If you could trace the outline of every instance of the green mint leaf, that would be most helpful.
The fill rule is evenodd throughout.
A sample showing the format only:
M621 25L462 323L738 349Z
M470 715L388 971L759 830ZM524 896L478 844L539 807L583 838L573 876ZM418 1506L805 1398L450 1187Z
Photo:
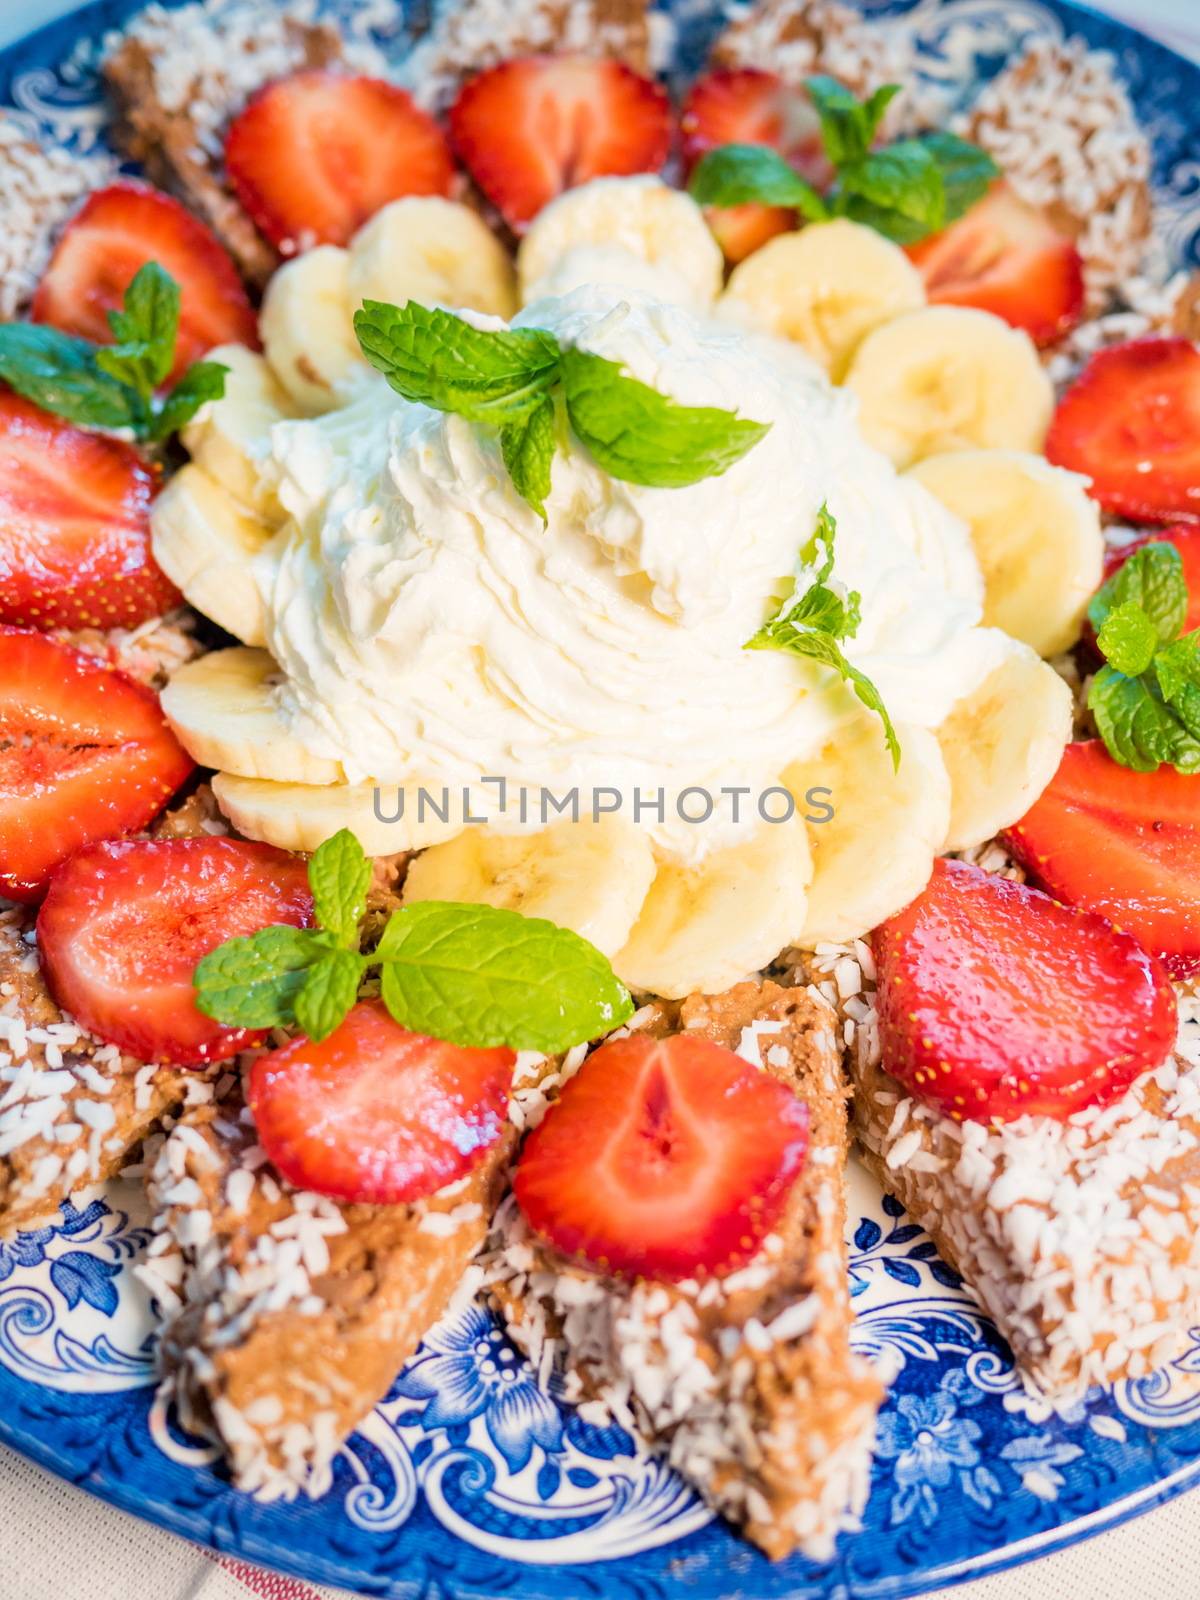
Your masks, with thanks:
M604 470L617 479L653 487L683 487L725 472L765 436L770 426L739 418L734 413L713 407L684 407L624 373L619 363L578 349L567 349L562 355L562 372L568 415L574 432Z
M835 671L850 686L860 702L879 717L883 726L884 738L895 769L899 768L901 752L897 734L877 688L869 678L847 660L836 640L827 633L816 631L786 617L774 619L757 632L745 645L745 649L779 649L816 662Z
M1134 770L1149 772L1166 763L1184 774L1200 774L1200 696L1190 698L1184 712L1164 702L1148 674L1131 679L1107 664L1096 674L1089 691L1088 704L1107 749L1117 762Z
M825 220L829 214L827 206L815 189L801 177L777 152L764 146L734 143L711 150L698 163L689 180L688 191L699 205L727 207L750 203L787 207L798 211L809 221Z
M546 394L533 411L519 421L507 424L500 431L500 441L503 460L516 489L543 521L547 520L544 503L551 489L553 459L556 445L554 400Z
M838 207L854 218L856 203L865 202L864 210L874 220L870 223L889 235L898 227L906 233L919 228L922 236L940 230L946 219L945 191L940 166L925 145L917 140L903 140L840 167L838 175Z
M228 368L219 362L199 361L190 366L167 396L149 424L148 437L154 442L161 442L179 431L189 422L203 404L223 397Z
M108 319L116 344L97 349L97 362L103 370L134 388L147 400L166 379L173 365L180 310L180 289L178 283L156 262L150 261L140 268L126 289L122 310L109 312Z
M0 380L39 407L80 426L140 431L145 422L145 409L138 394L97 366L95 347L88 342L42 325L19 323L0 324Z
M1150 618L1137 602L1127 601L1111 608L1098 634L1097 643L1106 660L1119 672L1135 678L1148 669L1159 646L1158 632Z
M225 1025L258 1029L290 1025L294 1020L294 999L305 982L308 968L325 954L310 931L286 925L270 926L249 936L229 939L204 956L195 969L196 1004L200 1011Z
M1153 623L1162 642L1171 642L1179 633L1187 616L1188 592L1179 551L1166 541L1154 541L1135 551L1092 598L1087 615L1098 635L1112 609L1130 603L1138 605Z
M1161 647L1154 656L1153 665L1157 681L1163 697L1168 703L1184 702L1190 688L1200 689L1200 629Z
M828 159L837 168L865 157L870 149L887 107L900 89L900 85L886 85L877 90L863 103L839 81L821 74L807 80L807 87L819 117L822 141Z
M305 980L294 1000L295 1023L313 1042L320 1042L338 1027L356 1001L365 965L364 959L355 952L345 949L329 951L307 969Z
M533 329L484 331L450 312L422 307L411 300L402 307L367 300L354 316L354 328L365 357L404 398L473 420L502 425L520 420L534 410L558 376L559 347L551 333Z
M382 996L392 1016L403 1026L460 1045L559 1052L609 1031L633 1015L632 1001L604 956L581 937L549 922L490 907L431 901L405 906L391 917L375 955L382 963Z
M321 844L308 862L308 880L313 893L316 918L322 929L334 935L346 949L357 951L359 942L359 925L364 914L372 870L371 864L356 836L344 827Z
M929 152L937 164L941 174L945 199L945 223L957 220L979 200L1000 175L1000 168L983 149L947 131L933 131L920 136L919 141Z

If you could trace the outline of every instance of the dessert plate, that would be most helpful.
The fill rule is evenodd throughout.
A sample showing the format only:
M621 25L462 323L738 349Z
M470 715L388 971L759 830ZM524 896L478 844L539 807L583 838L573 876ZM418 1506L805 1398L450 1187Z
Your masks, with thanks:
M588 1424L539 1383L480 1308L463 1304L440 1325L363 1428L347 1442L318 1498L269 1503L233 1491L203 1443L185 1436L154 1394L150 1305L131 1268L148 1238L138 1189L120 1184L78 1196L53 1223L0 1242L0 1441L112 1503L204 1545L366 1595L526 1596L526 1600L689 1595L897 1600L1016 1564L1114 1525L1200 1481L1200 1327L1187 1353L1166 1370L1065 1405L1033 1402L1019 1389L1008 1350L921 1230L858 1169L852 1170L849 1211L856 1343L896 1373L880 1425L871 1494L861 1529L843 1534L834 1561L821 1567L798 1557L773 1565L729 1532L674 1475L623 1431ZM966 92L1030 39L1074 33L1114 52L1155 150L1155 189L1166 245L1179 264L1200 262L1200 69L1117 23L1051 0L929 0L868 4L871 14L903 15L921 42L922 71L953 94ZM0 53L0 104L11 104L43 136L81 153L100 137L101 113L89 46L140 2L102 0ZM683 63L698 61L716 24L716 4L686 0L678 6Z

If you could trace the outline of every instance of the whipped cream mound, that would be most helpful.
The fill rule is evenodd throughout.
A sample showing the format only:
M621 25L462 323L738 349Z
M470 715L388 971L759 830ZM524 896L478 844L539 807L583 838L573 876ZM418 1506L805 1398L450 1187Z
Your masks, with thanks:
M582 791L620 790L628 816L635 791L667 791L664 820L643 813L659 853L694 861L758 818L734 822L728 804L704 827L680 821L670 798L688 786L769 788L793 762L814 757L861 705L833 675L786 653L742 648L789 592L823 501L838 519L835 578L862 594L862 626L846 653L876 684L895 722L933 727L1000 661L1010 641L980 624L982 583L965 526L860 439L852 396L840 391L796 348L708 321L641 295L589 288L529 305L513 324L550 329L560 340L622 363L630 374L684 404L719 406L772 426L765 438L728 472L683 489L654 489L611 479L561 423L545 526L512 487L493 431L400 399L372 373L340 412L273 427L265 473L293 518L257 561L268 645L284 675L279 701L300 738L316 752L342 761L350 779L473 786L479 812L494 809L495 791L477 789L482 776L505 776L510 786Z

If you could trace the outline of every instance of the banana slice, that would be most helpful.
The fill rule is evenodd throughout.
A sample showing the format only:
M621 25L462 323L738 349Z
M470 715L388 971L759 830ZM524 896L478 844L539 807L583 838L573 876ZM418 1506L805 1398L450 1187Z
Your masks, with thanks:
M404 901L445 900L484 904L550 920L583 936L609 957L626 942L655 874L654 856L646 833L629 822L610 817L598 822L565 822L534 834L505 834L486 827L470 826L456 838L422 853L410 865L403 891Z
M812 877L812 862L804 823L798 814L786 822L765 825L742 841L710 855L694 868L669 862L660 866L626 945L611 959L616 972L629 986L670 998L681 998L694 991L717 993L764 966L798 937L805 920L806 893Z
M928 457L909 472L968 525L985 584L984 623L1003 629L1046 657L1068 649L1079 637L1088 600L1101 583L1104 547L1098 505L1086 494L1086 479L1049 464L1043 457L1023 452L970 450Z
M1028 335L986 311L952 306L933 306L901 316L870 333L855 353L844 381L859 397L861 430L866 438L902 468L936 453L971 448L1039 451L1043 445L1054 407L1053 388Z
M400 305L411 299L426 305L437 304L452 308L465 307L508 319L518 307L513 266L508 253L477 212L459 202L437 197L408 197L385 206L355 236L350 245L348 285L352 310L368 298Z
M539 213L520 244L517 263L522 305L549 291L567 292L560 264L570 252L572 287L590 281L607 281L620 252L654 268L655 287L668 299L700 309L711 305L722 288L723 256L704 219L703 212L688 195L651 175L599 178L562 194ZM554 283L544 282L554 272Z
M263 299L259 327L265 355L280 382L299 408L309 414L321 414L339 403L337 388L356 368L364 365L353 329L349 252L334 245L321 245L282 265L270 280Z
M859 342L875 328L926 303L922 277L903 250L873 229L845 219L815 224L774 238L735 268L718 308L723 316L800 345L838 382Z
M799 942L810 947L820 941L842 941L859 937L908 904L927 882L935 856L941 851L951 816L951 785L936 737L926 729L905 725L897 729L903 760L895 770L875 720L862 719L843 730L816 760L785 775L798 800L821 785L827 793L820 798L834 813L828 821L808 824L814 872ZM813 802L807 813L815 816L818 806Z
M405 787L401 814L397 787L370 783L317 785L275 782L220 772L212 780L213 792L223 813L241 835L295 851L312 851L343 827L355 835L368 855L387 855L441 843L460 832L463 825L450 810L448 821L442 822L428 805L420 807L417 785ZM431 785L429 792L440 803L441 789Z
M274 491L261 486L259 479L259 453L265 451L272 424L295 415L295 407L264 357L238 344L214 348L205 358L228 367L223 397L202 406L180 437L195 462L240 501L267 520L283 519Z
M1028 647L1014 642L1011 654L960 703L936 731L951 785L951 815L944 850L961 850L983 843L1022 817L1050 782L1072 737L1073 703L1068 685Z
M265 642L262 598L249 564L275 532L267 523L246 511L233 496L198 464L190 463L174 476L154 502L151 517L152 547L156 562L195 608L246 644L260 645Z
M260 649L233 648L205 654L179 669L161 693L162 709L186 749L198 764L243 776L317 785L343 783L345 775L339 763L313 754L298 740L279 711L270 688L279 670L268 652Z

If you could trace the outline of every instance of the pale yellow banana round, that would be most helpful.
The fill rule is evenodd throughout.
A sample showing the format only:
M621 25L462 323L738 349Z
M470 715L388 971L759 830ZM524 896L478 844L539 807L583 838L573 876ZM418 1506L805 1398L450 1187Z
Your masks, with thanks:
M932 306L895 318L870 333L856 351L845 376L845 385L858 396L862 434L901 469L936 453L972 448L1040 451L1055 406L1052 385L1027 334L985 311L953 306Z
M902 724L897 730L902 755L898 770L893 766L878 719L859 719L844 729L817 758L785 774L790 786L810 817L832 810L829 820L808 823L813 875L799 942L810 947L821 941L840 942L860 937L908 904L922 889L943 846L950 820L951 785L936 737L926 729Z
M402 893L405 901L445 900L484 904L548 920L576 932L609 957L625 943L656 873L653 853L645 830L612 816L598 821L564 822L534 834L501 833L487 826L469 826L453 840L422 852L410 865Z
M259 645L265 643L263 602L250 563L271 538L275 529L250 513L197 463L189 463L172 477L153 504L151 515L152 550L157 564L195 608L246 644Z
M515 274L508 252L476 211L459 202L439 197L407 197L385 206L355 236L349 246L348 288L352 310L368 299L399 305L411 300L421 304L470 309L508 319L517 309Z
M296 415L296 408L264 357L238 344L213 348L205 358L227 367L223 396L202 406L180 436L192 459L242 503L267 521L283 520L273 488L260 484L260 465L269 444L269 432L274 423Z
M736 321L798 344L838 381L859 343L875 328L926 303L922 278L903 250L875 230L845 219L804 226L800 231L776 236L735 268L719 305L720 312Z
M971 694L958 703L936 732L951 784L951 813L944 849L959 850L979 845L1022 818L1053 778L1073 730L1073 699L1066 682L1029 648L1014 641L1011 651Z
M207 653L179 669L161 693L163 711L186 749L198 764L242 776L317 785L345 782L341 764L312 753L298 740L280 711L271 689L279 671L267 650L239 647Z
M333 245L321 245L282 265L270 280L263 299L259 327L265 355L273 371L298 408L309 414L322 414L340 402L338 386L364 363L353 328L349 252Z
M669 998L681 998L694 991L719 993L768 963L799 936L805 920L806 895L813 871L805 824L798 812L789 821L763 825L743 840L712 853L695 866L667 862L660 865L626 945L612 957L614 970L628 986Z
M1069 648L1078 640L1087 604L1102 580L1104 545L1099 508L1086 492L1086 480L1028 452L971 450L928 457L910 470L912 475L968 525L985 584L983 623L999 627L1047 658Z
M429 806L421 813L416 785L404 790L403 816L394 821L400 805L396 785L348 784L315 785L274 782L221 772L212 779L212 788L220 809L240 834L293 851L311 851L344 827L354 834L368 855L382 856L436 844L454 836L464 826L451 809L448 821L441 821ZM440 787L430 786L430 793L439 806L442 798Z

